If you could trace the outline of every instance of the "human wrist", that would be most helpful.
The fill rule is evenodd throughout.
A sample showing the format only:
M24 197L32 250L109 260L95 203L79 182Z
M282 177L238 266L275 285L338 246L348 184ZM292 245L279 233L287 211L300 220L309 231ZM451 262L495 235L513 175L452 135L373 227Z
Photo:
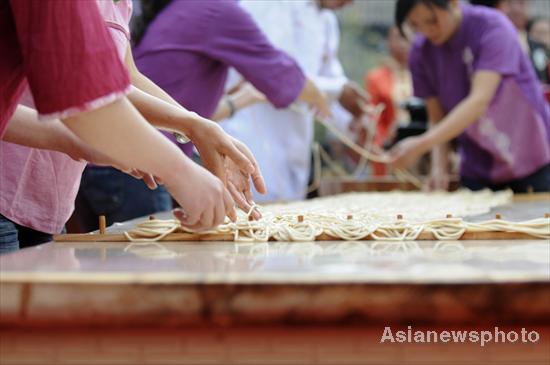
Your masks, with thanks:
M430 130L423 134L419 137L419 143L422 149L422 153L426 153L435 148L438 144L437 140L437 136Z
M182 178L188 175L195 164L192 160L185 155L179 153L177 157L175 156L164 164L168 168L163 168L162 172L157 176L161 179L168 189L174 188L178 188L178 185L182 183Z
M181 115L178 115L177 122L176 132L174 132L176 139L179 143L186 143L193 139L193 131L197 129L204 121L205 119L196 113L189 111L181 111Z
M233 117L237 110L237 106L236 103L230 95L226 95L224 98L224 102L225 102L229 112L228 117L229 118Z

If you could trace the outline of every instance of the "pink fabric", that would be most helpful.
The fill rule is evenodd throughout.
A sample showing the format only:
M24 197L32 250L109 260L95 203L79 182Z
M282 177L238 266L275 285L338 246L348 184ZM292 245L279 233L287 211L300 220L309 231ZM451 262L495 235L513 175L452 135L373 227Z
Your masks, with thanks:
M49 151L29 148L0 141L0 214L17 223L35 230L52 234L59 233L74 210L74 203L79 186L82 172L86 164L75 161L65 154ZM120 58L123 60L129 43L129 30L128 26L132 12L132 0L121 0L115 4L112 0L98 0L98 7L109 28ZM26 93L24 103L29 106L33 105L30 93Z
M115 47L95 2L91 1L51 0L0 0L0 136L2 136L8 121L23 91L23 85L26 78L31 89L40 115L50 115L61 112L65 115L77 113L93 106L101 106L99 99L121 93L129 87L128 73L115 52ZM73 72L76 66L79 72Z

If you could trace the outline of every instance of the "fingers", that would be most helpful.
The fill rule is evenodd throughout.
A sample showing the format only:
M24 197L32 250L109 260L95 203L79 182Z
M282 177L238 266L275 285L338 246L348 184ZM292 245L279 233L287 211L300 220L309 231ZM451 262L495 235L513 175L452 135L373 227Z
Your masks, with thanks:
M140 170L134 169L129 169L131 170L122 171L128 174L137 179L141 179L146 184L149 189L154 190L158 187L154 177L150 174L144 172Z
M329 103L323 102L316 104L316 112L317 116L324 119L329 118L332 116L332 112L328 104Z
M249 190L251 189L246 189L242 191L246 199L249 204L250 205L256 204L254 202L254 200L252 194L253 193Z
M144 183L146 184L149 189L154 190L158 187L158 186L152 174L144 173L142 177Z
M199 223L201 216L201 212L198 210L194 210L190 212L185 212L178 208L173 210L173 213L176 218L180 220L181 224L186 227L191 228Z
M251 173L252 180L255 188L257 192L263 195L267 193L267 188L263 176L255 158L252 153L245 144L235 139L235 143L241 152L246 155L249 161L252 165L254 170Z
M248 189L244 191L244 194L251 208L255 203L251 192L251 191ZM258 220L262 218L262 216L260 212L256 208L251 212L251 216L254 220ZM246 212L250 211L250 207L249 210Z
M234 183L228 183L228 190L234 200L236 204L242 211L247 212L250 210L251 206L246 199L243 193L239 191L238 190L233 184Z
M259 193L263 195L267 194L267 190L264 178L263 177L259 168L256 169L256 170L251 176L255 190Z
M223 189L223 197L225 208L225 215L227 215L232 222L236 222L237 218L237 215L234 206L235 204L229 193L227 189Z
M216 152L215 151L216 155L215 157L209 160L208 167L209 171L221 180L224 185L226 184L227 180L226 172L223 157Z
M359 85L354 85L354 89L361 100L361 101L365 103L369 103L370 101L370 97L365 90L358 86Z
M254 173L256 169L255 164L255 160L252 154L245 145L236 139L232 139L232 143L227 143L224 147L223 153L235 163L243 173L250 174Z

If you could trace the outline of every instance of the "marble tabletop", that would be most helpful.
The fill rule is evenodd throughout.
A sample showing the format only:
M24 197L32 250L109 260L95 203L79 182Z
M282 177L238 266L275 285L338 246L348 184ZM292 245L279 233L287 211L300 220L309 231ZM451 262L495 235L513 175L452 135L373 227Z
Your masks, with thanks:
M114 324L169 325L255 323L398 322L476 323L490 321L501 323L547 322L550 318L550 246L547 241L528 241L410 242L406 243L374 242L262 243L258 244L220 243L169 243L144 245L51 243L0 257L0 325L48 324L110 325Z
M341 241L244 243L226 242L170 242L142 244L114 243L51 243L0 256L0 325L38 324L43 323L97 325L127 324L138 325L167 325L255 323L336 322L458 323L479 322L517 323L550 321L550 243L546 240L503 240L499 241L475 241L345 242ZM543 207L521 210L521 219L540 215ZM125 226L114 226L110 230L121 230Z

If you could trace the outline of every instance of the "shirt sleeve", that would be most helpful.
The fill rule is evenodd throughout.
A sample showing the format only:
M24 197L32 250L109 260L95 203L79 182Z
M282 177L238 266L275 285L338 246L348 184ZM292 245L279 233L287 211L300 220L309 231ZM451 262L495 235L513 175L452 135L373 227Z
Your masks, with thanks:
M100 107L123 95L129 86L129 77L117 54L115 46L100 14L95 1L47 0L11 0L11 6L15 23L24 69L37 109L42 116L67 117L88 110Z
M314 80L319 88L329 96L333 100L339 97L343 87L348 81L338 57L339 37L340 37L337 20L334 14L330 12L325 12L323 15L325 23L326 41L325 53L319 74L313 77Z
M208 46L205 50L211 57L233 67L249 81L260 91L265 94L269 101L276 107L286 107L296 100L300 94L305 84L305 76L295 60L282 51L274 47L259 28L250 15L235 2L231 1L219 1L217 5L217 11L210 19L209 34Z
M518 34L513 26L505 16L501 14L495 14L493 18L489 19L485 25L480 35L480 42L477 51L474 51L474 58L473 67L474 71L479 71L483 70L496 72L502 75L510 75L515 73L519 70L522 51L520 44Z
M410 51L409 58L409 68L411 72L414 96L424 99L429 97L436 96L436 89L433 81L430 77L427 68L426 60L429 60L429 55L425 54L426 52L423 46L424 42L420 42L418 39L414 43Z

